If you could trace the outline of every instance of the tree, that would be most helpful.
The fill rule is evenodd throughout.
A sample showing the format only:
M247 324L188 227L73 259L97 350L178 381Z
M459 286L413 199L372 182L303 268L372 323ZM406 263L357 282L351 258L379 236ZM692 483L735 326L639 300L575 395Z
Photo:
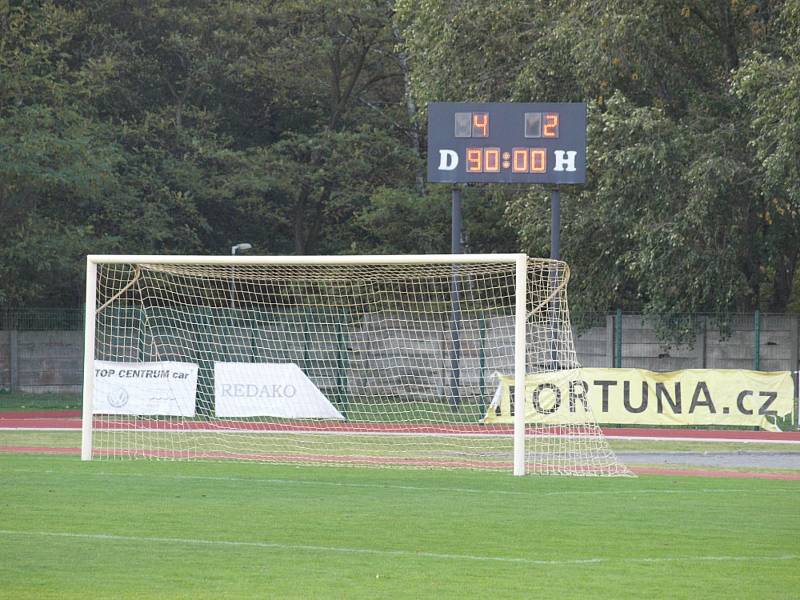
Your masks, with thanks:
M295 253L334 251L351 244L340 231L363 204L368 193L363 188L384 185L393 178L410 176L414 167L409 145L401 141L406 120L402 109L403 79L393 55L394 39L390 25L390 15L386 2L317 2L287 2L277 5L272 26L284 42L271 50L269 56L272 64L279 64L289 77L279 82L285 90L282 96L291 99L292 105L283 109L287 125L279 141L271 145L266 155L274 171L280 173L282 196L280 214L291 224Z
M755 149L755 160L757 164L757 184L763 210L757 215L763 224L766 251L769 255L767 279L768 288L763 295L767 309L775 311L783 310L791 301L793 290L797 301L797 268L800 257L800 167L800 57L800 7L795 3L786 3L770 28L774 30L774 45L753 53L736 72L733 82L733 92L744 101L751 112L749 135L751 147Z
M155 253L221 253L244 238L262 253L348 252L362 233L353 217L367 205L374 188L408 187L421 166L404 99L404 78L391 19L392 5L384 0L327 2L233 0L227 3L150 0L89 0L85 2L30 0L0 7L0 143L7 161L0 168L0 202L8 223L0 248L4 263L0 303L81 302L83 255L92 252Z
M96 65L72 65L68 50L74 42L75 32L86 25L86 12L59 8L51 4L0 8L0 131L0 207L4 228L0 243L0 303L16 305L24 303L77 302L76 290L79 286L81 265L72 259L89 248L94 232L90 217L94 204L115 191L113 172L123 157L112 132L84 110L84 100L92 94L86 83Z
M712 312L723 324L733 312L763 306L782 311L787 307L786 281L791 281L796 259L795 252L776 249L798 247L797 231L788 219L776 227L777 206L790 216L789 204L781 200L775 205L775 187L783 189L798 135L788 124L767 135L767 122L774 126L779 104L797 96L786 70L757 78L763 86L740 84L732 94L730 74L757 70L759 52L771 57L795 38L777 31L794 32L790 3L764 1L756 4L729 2L639 1L525 2L508 0L490 5L468 0L453 4L426 0L404 0L398 12L408 44L417 103L433 100L556 101L589 100L588 184L562 189L562 254L572 265L577 292L572 301L581 312L605 311L615 307L643 311L667 323L684 313ZM524 249L535 254L548 254L549 218L545 189L519 193L510 190L506 215L516 229ZM779 138L784 142L778 167L772 152ZM776 97L776 85L787 86L770 109L765 102ZM676 340L691 332L672 329ZM771 178L763 179L768 167L776 167ZM765 195L766 180L774 191Z
M685 312L710 311L723 323L733 312L759 307L777 312L797 303L799 153L798 10L796 3L768 0L751 3L728 0L534 0L477 1L399 0L174 2L165 0L25 0L0 5L0 204L6 227L0 242L0 303L80 303L83 257L88 252L226 253L232 244L246 240L262 253L448 251L449 187L422 185L425 103L437 100L516 101L589 101L589 177L586 185L562 188L562 255L573 265L574 303L580 311L640 310L668 321ZM465 228L472 252L522 250L541 255L549 254L548 190L474 185L464 189Z

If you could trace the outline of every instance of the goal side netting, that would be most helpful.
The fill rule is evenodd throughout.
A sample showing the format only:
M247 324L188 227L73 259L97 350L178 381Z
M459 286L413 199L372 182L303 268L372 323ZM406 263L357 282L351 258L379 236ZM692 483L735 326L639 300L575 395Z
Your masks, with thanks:
M82 454L83 459L233 459L295 464L401 466L445 468L513 469L515 474L630 475L608 445L588 405L564 391L578 369L567 303L568 266L564 262L513 255L443 255L396 257L138 257L92 256L88 257L86 341Z

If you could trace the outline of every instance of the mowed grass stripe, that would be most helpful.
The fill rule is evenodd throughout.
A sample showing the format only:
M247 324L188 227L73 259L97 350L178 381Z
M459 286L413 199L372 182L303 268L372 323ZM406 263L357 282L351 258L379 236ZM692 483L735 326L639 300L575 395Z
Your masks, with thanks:
M118 461L85 463L68 456L1 455L0 531L11 532L0 536L0 598L307 598L637 598L787 598L800 589L800 530L795 511L800 483L781 481L655 477L611 479L513 477L509 474L462 471L295 467L244 463Z
M255 541L192 539L165 537L136 536L66 532L0 530L0 535L9 536L26 536L68 538L75 538L106 542L131 542L141 544L181 544L188 545L248 547L267 550L320 552L325 553L366 554L471 561L521 563L535 565L587 565L613 562L636 563L689 562L703 561L720 562L788 561L799 560L800 556L793 554L773 556L681 556L655 557L597 557L573 559L540 559L524 557L498 556L481 556L423 551L410 551L404 550L325 546L305 544L291 544Z
M137 473L123 473L103 471L87 473L87 475L106 478L117 477L164 479L178 481L199 481L243 483L256 483L269 486L278 485L288 485L334 487L418 492L493 495L527 497L576 496L586 496L660 494L674 495L697 494L739 494L749 492L748 488L716 488L682 489L655 489L639 488L631 490L622 489L610 490L523 491L519 491L485 488L441 487L342 482L302 479L285 479L246 477L187 475L160 475ZM774 488L762 490L763 494L775 494L799 491L795 488ZM54 470L15 469L14 472L56 474Z

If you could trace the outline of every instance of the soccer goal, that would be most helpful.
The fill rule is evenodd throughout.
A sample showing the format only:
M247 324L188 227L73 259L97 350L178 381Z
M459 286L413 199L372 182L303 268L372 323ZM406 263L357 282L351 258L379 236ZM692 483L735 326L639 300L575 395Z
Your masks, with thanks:
M537 383L536 376L567 377L578 368L567 306L568 265L560 261L532 259L523 254L467 255L270 257L245 256L89 256L87 262L86 340L82 444L82 459L231 459L300 464L509 469L515 474L629 475L610 448L587 404L571 400L565 419L554 409L567 404L553 383Z

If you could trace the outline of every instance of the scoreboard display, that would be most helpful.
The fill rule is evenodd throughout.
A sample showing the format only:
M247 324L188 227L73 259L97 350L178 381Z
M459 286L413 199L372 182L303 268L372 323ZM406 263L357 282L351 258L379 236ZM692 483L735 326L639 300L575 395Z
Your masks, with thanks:
M428 107L428 181L452 183L500 183L571 184L584 183L586 176L586 103L431 103Z

